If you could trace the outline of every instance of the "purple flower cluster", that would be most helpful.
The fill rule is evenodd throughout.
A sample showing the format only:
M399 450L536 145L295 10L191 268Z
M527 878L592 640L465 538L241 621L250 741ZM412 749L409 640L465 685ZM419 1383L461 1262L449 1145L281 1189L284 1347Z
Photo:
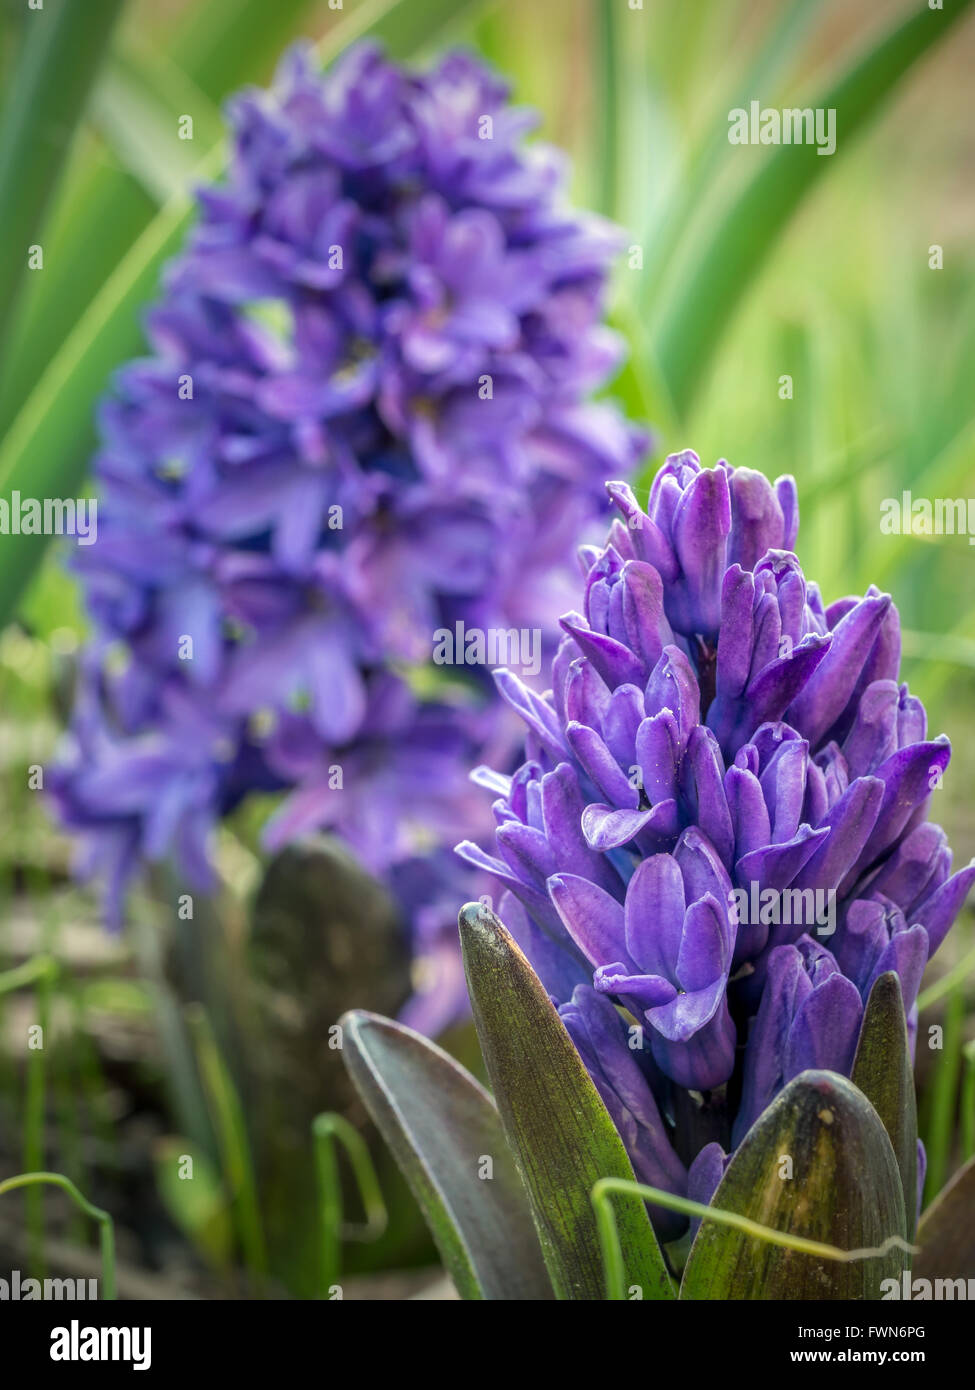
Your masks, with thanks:
M377 873L484 821L465 774L498 729L489 681L474 669L448 686L428 677L435 630L461 622L473 629L540 627L554 634L577 534L606 506L601 480L633 467L646 441L608 406L584 400L617 363L618 342L599 322L615 230L563 209L561 161L549 148L522 142L535 117L508 104L506 87L471 56L452 54L426 76L403 71L367 44L354 49L324 78L304 46L286 56L270 92L246 91L229 104L233 160L225 183L199 191L199 218L185 251L167 268L164 297L146 318L152 355L123 368L100 414L99 538L79 562L95 633L83 659L71 741L53 787L64 824L83 835L86 868L106 880L109 919L119 922L125 887L139 863L175 855L191 886L208 886L213 825L251 791L288 792L267 831L271 848L321 826L340 832Z
M945 834L924 817L951 754L945 737L927 738L924 707L897 681L900 653L899 615L889 596L875 591L826 606L792 553L799 522L794 482L722 463L706 470L691 451L669 457L653 483L646 512L625 484L608 485L620 513L604 550L585 549L585 611L563 616L564 637L552 666L552 691L538 696L508 672L497 673L499 690L527 724L526 761L511 778L480 769L474 779L495 791L495 853L468 842L457 848L467 861L493 874L506 889L500 912L556 1003L629 1149L638 1178L707 1201L731 1149L781 1088L803 1069L823 1066L849 1075L865 1001L879 974L896 971L913 1031L920 978L975 881L975 864L953 874ZM628 1011L643 1033L628 1032L617 1004ZM658 1224L671 1234L679 1224L661 1212Z

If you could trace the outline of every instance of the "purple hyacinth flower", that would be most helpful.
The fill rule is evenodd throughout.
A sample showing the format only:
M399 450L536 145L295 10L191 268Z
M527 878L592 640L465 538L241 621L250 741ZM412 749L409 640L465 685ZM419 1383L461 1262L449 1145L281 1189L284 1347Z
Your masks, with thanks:
M726 993L734 942L734 926L729 913L730 884L726 872L706 839L692 827L681 836L673 855L657 855L643 861L628 883L624 905L589 880L573 874L557 874L548 880L548 889L569 935L594 967L593 984L597 991L620 998L637 1018L648 1023L652 1056L663 1072L678 1084L703 1091L726 1082L734 1067L735 1032L728 1011Z
M621 509L629 543L625 552L648 562L658 571L666 587L667 613L676 630L713 637L720 625L721 589L726 567L733 562L751 567L770 549L792 549L798 527L798 509L794 480L785 476L772 485L763 475L752 470L735 470L722 460L714 469L702 469L699 458L691 449L669 457L654 479L646 512L641 509L629 488L623 483L608 484L608 490Z
M732 1136L736 1145L782 1087L804 1070L812 1068L850 1073L859 1033L863 1005L858 987L845 976L831 953L805 935L795 945L779 947L772 951L762 1001L748 1037L744 1066L742 1094Z
M582 602L561 618L564 637L551 663L551 689L541 696L508 671L496 676L501 694L526 725L525 762L513 776L477 775L494 793L495 851L460 845L463 858L498 877L518 904L519 936L561 1004L577 969L586 970L596 995L626 1012L643 1031L654 1069L647 1083L668 1122L668 1138L688 1167L688 1191L710 1197L734 1146L789 1079L810 1066L850 1073L865 1002L881 973L896 972L913 1034L920 977L975 883L975 862L955 872L943 832L925 819L951 755L946 738L928 736L924 708L899 681L900 619L889 596L872 589L826 606L792 552L799 523L794 484L721 463L708 471L686 452L668 459L652 486L646 512L623 482L607 484L620 513L602 550L583 546Z
M616 228L566 207L564 163L555 151L525 141L537 117L510 104L507 86L473 56L449 54L428 72L407 71L368 44L353 46L324 74L311 48L300 44L284 57L269 92L241 92L228 105L231 157L225 181L199 191L197 220L146 318L148 356L121 369L99 413L99 540L78 559L94 633L81 682L73 739L55 786L58 814L84 840L87 866L105 869L108 915L120 922L126 887L142 864L175 855L180 873L195 876L218 821L253 791L285 797L266 829L269 849L324 827L343 835L369 868L381 874L491 823L465 775L475 761L510 763L514 740L483 668L451 672L430 665L438 630L536 630L552 646L572 589L574 546L606 509L604 479L633 469L647 440L607 402L587 399L617 367L622 343L601 324L609 269L623 242ZM431 874L429 903L453 946L455 916ZM416 943L426 952L433 931L426 913Z

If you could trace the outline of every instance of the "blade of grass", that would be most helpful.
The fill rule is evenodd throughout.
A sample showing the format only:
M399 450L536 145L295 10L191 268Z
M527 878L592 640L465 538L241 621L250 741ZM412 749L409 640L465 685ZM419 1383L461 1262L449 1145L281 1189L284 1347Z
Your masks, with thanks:
M943 1187L949 1171L951 1150L957 1115L958 1086L962 1055L962 1034L965 1012L965 1002L962 990L957 987L950 997L946 1008L943 1026L943 1045L933 1079L927 1090L927 1123L924 1128L924 1138L927 1157L927 1168L925 1180L925 1201L930 1202Z
M137 911L132 914L132 927L139 972L151 1000L161 1049L165 1061L164 1074L169 1103L181 1130L216 1163L217 1143L183 1014L166 972L163 955L163 936L147 913ZM90 1085L97 1082L97 1061L93 1058L96 1074L90 1077Z
M22 278L27 272L28 248L37 241L46 209L98 67L107 51L109 37L124 0L88 0L83 6L66 0L53 0L44 9L31 11L0 126L0 206L4 211L4 233L0 249L0 302L6 310L0 325L0 356Z
M654 319L658 354L679 410L685 415L702 385L724 330L746 291L797 208L836 159L820 157L816 145L779 146L748 181L723 218L718 220L686 270L663 297ZM832 87L802 105L836 110L837 155L851 146L858 132L880 113L885 101L924 54L953 28L970 8L974 0L960 0L948 11L923 7L886 33L868 52L853 63Z
M639 1182L605 1177L593 1186L591 1200L596 1216L606 1277L607 1299L617 1301L626 1300L625 1277L614 1208L611 1199L613 1195L637 1196L654 1205L737 1231L761 1241L803 1254L842 1263L882 1257L895 1247L912 1254L918 1249L897 1235L890 1236L879 1246L848 1250L826 1243L776 1230L740 1214L700 1203Z
M31 1171L0 1181L0 1194L24 1188L31 1190L42 1185L56 1186L65 1192L76 1206L99 1224L102 1264L102 1299L111 1301L117 1298L116 1287L114 1226L111 1215L87 1200L70 1179L59 1173L40 1171Z
M0 973L0 995L12 992L26 985L45 979L52 980L57 971L56 962L49 956L43 955L32 958L21 965Z
M321 1275L320 1298L328 1300L331 1290L339 1284L341 1273L341 1244L343 1239L367 1241L378 1239L386 1229L388 1216L376 1172L366 1144L359 1132L342 1116L332 1113L324 1113L315 1117L312 1126L318 1188L321 1247ZM338 1168L337 1147L341 1143L351 1164L366 1218L363 1224L350 1225L344 1221L342 1188Z
M609 3L597 4L594 28L596 42L598 95L594 105L598 127L596 154L599 183L598 209L608 217L615 218L618 214L618 166L620 138L621 69L619 50L620 36L618 30L619 18L616 7Z
M257 1288L262 1288L266 1282L268 1265L261 1215L242 1106L223 1059L217 1049L209 1021L204 1010L198 1006L189 1006L186 1011L187 1019L195 1044L204 1087L211 1106L220 1147L226 1185L233 1201L244 1259Z
M29 1044L23 1137L24 1164L29 1170L37 1169L44 1161L44 1117L46 1082L45 1047L48 1036L51 992L58 970L56 961L50 955L40 955L0 975L0 994L9 993L28 984L36 985L37 1001L37 1024L41 1030L38 1047ZM26 1195L26 1210L31 1268L35 1277L44 1278L44 1218L43 1195L36 1186L30 1186Z

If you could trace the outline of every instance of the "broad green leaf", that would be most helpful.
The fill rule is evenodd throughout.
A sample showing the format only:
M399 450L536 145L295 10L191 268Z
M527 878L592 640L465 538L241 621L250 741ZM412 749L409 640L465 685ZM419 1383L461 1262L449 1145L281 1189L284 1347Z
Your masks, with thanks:
M107 386L112 370L140 349L139 313L151 298L163 263L178 250L192 221L193 207L188 190L166 202L114 269L48 362L37 382L28 382L29 394L23 402L13 399L17 412L0 447L0 494L19 488L29 496L72 496L84 478L93 443L92 417L96 401ZM322 63L331 62L351 41L370 33L387 44L394 56L421 50L480 0L427 0L420 6L409 0L373 0L345 13L316 48ZM0 627L8 620L43 553L47 537L8 536L0 579ZM226 161L223 146L218 144L194 167L192 183L217 179Z
M903 1247L904 1209L901 1182L891 1144L878 1114L852 1081L830 1072L808 1070L793 1080L755 1122L736 1152L711 1201L715 1208L741 1215L781 1233L834 1246L855 1255L844 1263L789 1249L704 1220L694 1241L682 1281L681 1298L703 1300L879 1299L881 1279L899 1276L906 1263Z
M509 1142L522 1174L556 1296L562 1299L604 1299L606 1280L591 1193L600 1178L635 1179L620 1137L571 1040L529 962L499 919L482 905L470 904L460 914L459 924L468 984L481 1048ZM626 1194L614 1205L626 1287L640 1286L644 1299L669 1299L675 1293L642 1199Z
M917 1115L913 1071L909 1051L907 1027L899 981L895 972L886 972L872 987L863 1020L852 1073L852 1081L873 1105L884 1124L892 1145L901 1177L904 1199L906 1224L904 1234L909 1239L913 1237L917 1208Z
M515 1168L494 1103L477 1081L446 1053L409 1028L358 1009L342 1016L343 1058L363 1100L406 1177L426 1219L447 1270L463 1299L532 1300L550 1299L552 1294L522 1183Z
M948 34L971 6L974 0L958 0L943 11L918 5L911 16L886 33L827 90L797 105L835 110L837 143L834 155L822 158L815 145L779 146L741 190L723 217L718 218L679 276L674 276L654 314L656 350L679 410L685 415L706 375L722 335L740 301L794 212L840 155L853 145L857 133L882 111L885 101L930 47Z
M918 1225L917 1240L920 1250L913 1260L913 1277L933 1279L975 1279L975 1159L970 1159L955 1175L924 1212Z
M83 5L67 0L50 0L45 8L31 11L23 30L23 44L0 120L0 205L4 216L3 238L0 247L0 305L4 306L0 326L0 355L3 349L21 283L28 270L28 249L37 243L44 215L96 72L106 52L109 36L122 8L123 0L87 0Z

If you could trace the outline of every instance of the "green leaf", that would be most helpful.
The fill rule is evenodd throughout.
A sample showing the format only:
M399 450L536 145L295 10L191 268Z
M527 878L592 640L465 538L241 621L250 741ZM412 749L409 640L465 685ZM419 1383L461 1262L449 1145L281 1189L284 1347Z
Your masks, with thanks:
M113 368L138 350L141 339L136 311L149 299L156 285L160 263L177 249L189 218L189 204L175 199L150 225L121 262L50 363L16 417L0 447L0 495L8 495L16 488L33 497L71 497L81 488L94 441L92 419L96 399L105 388ZM5 563L0 574L0 627L9 619L28 580L41 559L49 537L13 533L5 538ZM216 163L205 170L211 178L219 171Z
M218 1172L205 1153L183 1137L170 1136L160 1139L154 1150L156 1181L160 1199L169 1216L213 1267L221 1271L229 1269L233 1251L233 1225L228 1197L222 1186ZM192 1161L188 1174L185 1165L187 1157Z
M922 1097L923 1120L921 1127L926 1149L925 1200L931 1203L941 1190L951 1169L951 1156L956 1137L958 1095L963 1056L965 1017L967 1010L964 988L956 984L948 999L942 1022L943 1032L941 1048L934 1053L934 1064Z
M821 7L818 0L792 0L778 10L746 73L736 79L734 92L723 92L705 128L706 134L683 167L665 218L656 227L648 228L646 238L650 243L646 273L641 283L641 303L651 307L659 292L662 279L669 271L694 218L713 216L709 197L728 151L726 120L727 110L745 107L756 92L776 91L783 68L796 60L800 40Z
M852 1072L852 1081L873 1105L884 1124L891 1142L901 1177L906 1219L905 1236L911 1240L915 1229L918 1193L917 1152L917 1110L907 1028L899 980L893 971L878 977L871 990L863 1021Z
M211 99L219 99L246 80L262 77L270 68L283 47L300 29L314 0L247 0L206 0L206 4L189 6L186 18L175 35L172 50L174 65L186 72Z
M360 1009L343 1016L343 1059L370 1113L404 1173L428 1223L444 1263L462 1298L541 1300L553 1297L525 1195L491 1097L454 1059L411 1029ZM487 1159L494 1167L490 1178L480 1176Z
M619 1135L570 1038L530 964L498 917L479 904L470 904L462 910L459 921L467 978L479 1040L508 1139L522 1174L556 1296L562 1299L604 1299L606 1287L596 1216L591 1203L591 1191L602 1177L634 1181L633 1171ZM673 1298L673 1287L642 1199L628 1194L615 1207L626 1287L640 1286L644 1300Z
M841 1263L772 1244L754 1236L706 1221L702 1222L685 1269L680 1297L701 1300L877 1299L882 1279L899 1276L904 1267L904 1207L900 1178L891 1144L875 1109L852 1082L832 1072L805 1071L792 1081L755 1122L736 1152L711 1202L713 1207L741 1215L779 1232L841 1248L853 1257Z
M445 33L457 27L461 21L484 7L484 0L424 0L421 5L412 0L367 0L357 8L361 11L355 18L356 34L365 32L382 44L389 56L398 60L413 59L433 44L442 42ZM346 33L339 45L332 45L332 51L336 52L352 39ZM345 24L352 28L353 18L351 14ZM332 38L331 30L325 42Z
M917 1238L920 1251L915 1257L912 1270L914 1277L933 1279L975 1278L975 1159L971 1159L960 1169L923 1214L918 1227Z
M672 289L656 308L654 324L657 351L679 410L685 415L704 379L722 335L740 301L794 212L840 155L854 144L856 134L876 116L900 81L933 44L944 37L969 9L974 0L958 0L949 10L932 10L924 5L883 36L827 90L800 104L804 107L836 109L837 146L833 157L821 157L815 145L779 146L741 190L724 216L714 222L683 273L671 278Z
M209 148L221 138L222 124L218 112L201 92L184 77L180 83L173 80L169 69L137 49L114 55L104 66L91 98L91 123L103 136L115 157L158 205L181 193L192 179L198 148ZM192 118L192 140L180 137L180 121L184 115Z
M0 303L5 311L0 324L0 351L12 317L22 278L27 272L28 248L36 242L48 204L96 72L108 46L109 37L124 0L87 0L83 5L67 0L50 0L46 8L31 11L24 32L24 41L0 124L0 204L4 217L3 239L0 248Z

